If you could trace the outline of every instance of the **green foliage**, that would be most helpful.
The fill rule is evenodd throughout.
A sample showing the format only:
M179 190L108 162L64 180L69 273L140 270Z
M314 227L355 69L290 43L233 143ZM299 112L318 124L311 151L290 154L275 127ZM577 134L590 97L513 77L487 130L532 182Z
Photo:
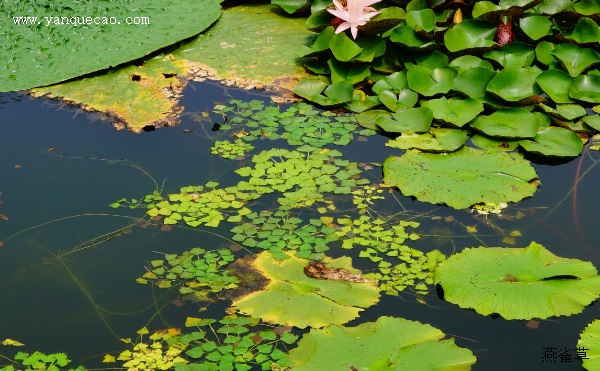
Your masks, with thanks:
M424 295L428 293L428 285L433 284L433 273L437 265L446 258L437 249L427 253L405 246L405 240L416 240L420 237L415 233L410 233L405 229L419 227L418 222L401 221L389 227L387 222L381 219L374 219L366 215L362 215L357 219L337 218L340 227L336 234L342 241L342 248L349 249L362 246L359 257L366 258L377 264L378 273L369 273L365 277L380 281L380 289L391 295L396 295L408 287L412 288L419 294Z
M27 2L12 0L0 2L0 12L7 22L13 16L39 16L35 24L12 25L3 31L5 41L0 49L0 58L3 62L0 72L0 91L13 91L48 85L141 58L159 49L198 34L215 22L221 16L220 1L208 0L197 3L184 5L176 1L145 1L135 0L82 3L74 3L70 1L49 1ZM133 22L138 17L148 17L148 24L127 24L127 20ZM96 17L99 24L91 23Z
M20 366L16 368L11 365L0 368L3 371L26 370L51 371L67 370L72 371L84 371L85 367L79 366L76 368L65 368L72 362L65 353L59 353L45 354L36 350L34 353L17 352L13 358Z
M118 360L125 361L123 365L130 371L142 369L155 370L163 370L175 368L175 370L205 370L209 371L232 370L250 370L257 365L266 370L288 366L290 362L286 353L279 349L296 342L298 337L292 334L285 329L267 329L255 328L260 324L257 319L233 315L229 315L218 321L211 319L202 319L188 316L184 325L195 330L183 334L177 329L170 329L156 332L150 336L146 342L141 341L136 344L129 342L133 346L133 350L126 350L119 355ZM149 333L146 328L137 333Z
M164 258L151 261L146 273L136 280L137 283L145 284L149 281L157 282L159 288L170 288L175 283L183 281L178 292L183 295L192 295L195 300L208 300L211 294L215 294L227 289L235 288L239 282L237 278L229 274L225 267L233 261L234 257L229 249L221 249L214 251L207 251L197 247L180 254L165 254Z
M354 327L332 326L319 330L312 329L289 354L294 370L302 371L323 370L347 370L349 364L356 369L365 370L383 370L396 371L412 369L419 370L469 370L476 360L475 356L467 349L457 347L452 339L443 340L445 334L432 326L401 318L381 317L375 322L367 322Z
M275 259L288 259L286 253L292 251L296 257L314 260L322 260L325 256L324 252L329 250L328 243L337 239L334 229L328 226L320 219L311 219L304 225L302 219L290 215L289 211L279 210L275 212L264 211L259 214L253 212L245 217L251 221L231 228L233 234L232 239L247 247L268 250Z
M316 147L323 147L329 144L342 145L347 145L353 140L357 127L354 117L345 115L339 115L329 112L318 110L305 103L297 103L283 111L277 106L265 106L262 101L256 100L245 102L233 99L224 105L217 105L213 110L227 117L227 123L221 126L219 130L236 130L240 138L246 141L251 141L261 138L273 140L281 138L286 140L288 144L293 146L308 145ZM375 132L363 131L359 135L371 135Z
M305 66L321 77L300 81L296 92L304 98L323 105L335 104L360 113L357 122L370 130L404 134L392 145L404 149L414 148L430 152L451 152L462 146L458 137L480 135L474 132L456 133L456 143L441 143L438 130L448 127L462 127L482 132L502 145L516 138L534 138L538 134L536 121L532 115L549 112L537 103L542 103L556 111L561 103L581 103L584 109L600 101L600 80L594 68L600 63L600 55L595 47L600 37L600 29L592 17L599 8L589 2L558 1L562 6L547 1L536 7L538 0L496 1L478 1L462 3L460 17L456 9L439 2L428 3L419 1L394 3L406 5L404 10L381 3L378 7L388 22L378 22L377 17L360 27L356 40L343 33L333 33L338 22L321 14L323 7L314 7L309 28L319 33L312 45L307 48ZM571 145L568 151L546 145L544 152L524 141L521 148L541 155L571 157L579 145ZM351 100L348 89L343 99L337 99L327 90L336 84L352 84L355 90ZM573 136L562 130L549 130L564 141L571 143ZM582 124L552 123L575 131ZM517 116L516 111L524 109L530 117L521 125L526 113ZM508 32L509 39L498 43L501 32ZM514 150L516 145L508 145L501 150ZM369 58L364 58L365 50L370 47ZM559 44L543 41L537 40L558 40Z
M238 138L233 142L226 140L216 141L211 149L211 154L215 154L220 156L226 159L234 159L245 156L247 152L248 152L254 149L253 145L249 143L246 143L242 140Z
M585 348L586 357L582 363L583 368L590 371L598 369L600 366L600 352L598 352L600 335L600 320L595 320L587 326L580 335L580 337L577 343L577 348Z
M524 248L471 248L451 257L440 265L435 272L435 283L443 286L445 299L464 308L472 308L479 313L485 315L497 313L507 319L527 319L538 318L543 319L553 316L570 315L580 313L585 307L600 297L600 277L591 262L559 257L533 241L528 247Z

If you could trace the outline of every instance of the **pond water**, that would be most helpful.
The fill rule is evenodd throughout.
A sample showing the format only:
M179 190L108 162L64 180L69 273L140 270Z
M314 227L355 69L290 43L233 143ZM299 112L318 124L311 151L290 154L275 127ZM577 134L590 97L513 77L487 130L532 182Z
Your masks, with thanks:
M240 180L233 171L245 161L225 160L209 153L214 140L228 138L229 133L212 132L210 123L196 120L202 112L210 111L217 101L263 99L267 97L209 83L195 83L187 87L182 102L185 109L180 126L137 134L115 130L108 122L56 102L9 94L0 95L0 213L9 219L0 221L0 337L15 339L27 344L22 351L67 352L74 364L100 368L105 353L117 354L127 348L119 338L136 338L136 331L145 326L152 330L182 326L187 316L222 319L229 304L225 299L209 303L180 302L176 291L135 284L150 260L159 258L161 253L178 253L197 246L209 249L229 246L230 226L223 222L218 228L173 228L169 231L138 224L128 227L145 214L142 209L111 208L107 205L123 197L140 198L158 188L165 194L178 191L181 186L201 184L215 180L227 186ZM583 155L564 164L535 164L542 186L534 197L508 207L503 216L477 216L467 212L418 202L396 192L376 205L389 214L409 211L421 224L415 231L423 237L409 245L427 251L435 247L447 255L472 246L509 246L503 240L508 232L517 230L523 235L515 238L515 247L524 247L534 240L560 256L591 261L596 267L600 267L599 236L595 233L600 212L595 186L600 180L595 164L599 154L585 151ZM406 291L398 296L383 295L379 304L362 312L351 326L383 316L401 317L429 324L456 338L457 345L468 348L479 358L472 370L582 370L580 361L543 363L544 348L574 349L580 333L598 314L598 304L591 304L582 314L539 321L538 329L529 322L483 316L439 299L434 290L422 298ZM367 141L355 141L341 149L345 159L365 163L382 163L387 156L401 152L384 146L385 137L369 137ZM256 149L250 154L272 147L287 147L284 141L255 141ZM375 184L381 183L381 170L377 166L364 175ZM372 269L363 259L353 259L354 267ZM464 226L476 226L476 238L465 232ZM11 358L14 350L5 346L0 353ZM584 175L577 184L576 198L572 191L578 176ZM333 248L332 256L344 255L341 250Z

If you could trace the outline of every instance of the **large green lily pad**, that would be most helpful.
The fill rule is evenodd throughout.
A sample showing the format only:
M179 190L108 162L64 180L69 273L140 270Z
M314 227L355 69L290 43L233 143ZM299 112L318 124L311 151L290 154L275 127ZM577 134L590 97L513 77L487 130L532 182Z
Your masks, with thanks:
M442 155L409 151L400 157L392 156L388 157L383 164L384 182L389 185L398 187L405 196L415 196L418 200L436 204L443 203L458 209L463 209L478 203L498 203L515 202L533 195L538 187L532 182L537 176L533 166L517 154L511 154L495 151L486 151L464 147L453 153Z
M537 133L539 126L536 116L532 113L520 108L507 108L495 112L488 116L478 116L469 126L485 134L493 137L518 138L533 138Z
M467 249L459 254L452 256L438 267L435 273L435 282L443 286L445 299L464 308L472 308L482 315L497 313L507 319L527 319L538 318L543 319L553 316L570 315L579 313L600 296L600 277L592 263L575 259L563 258L555 255L539 244L533 242L526 248L479 247Z
M261 87L287 94L288 99L293 86L305 74L295 59L308 34L302 19L286 17L272 12L276 7L271 5L235 6L225 11L219 21L204 34L152 59L144 61L143 66L126 66L96 75L58 85L37 89L33 92L37 96L46 95L80 105L85 109L106 113L126 124L131 131L139 131L146 125L159 126L176 123L180 109L177 105L179 97L177 93L182 90L188 78L201 79L208 77L221 80L227 84L246 88ZM297 44L297 49L289 46Z
M198 34L215 22L221 14L219 0L205 0L189 3L183 3L173 0L155 0L151 1L133 0L93 2L77 2L62 0L24 1L8 0L0 2L0 12L6 26L3 30L3 45L0 49L0 91L22 90L55 83L141 58L159 49ZM12 16L39 16L32 25L9 25ZM136 22L149 24L132 24Z
M576 346L577 348L586 350L581 352L584 353L586 358L583 359L582 366L587 370L596 370L600 369L600 320L595 320L587 326L581 334Z
M529 152L539 154L539 155L561 157L575 157L579 155L583 148L583 142L575 132L561 127L548 127L537 133L537 135L531 140L523 140L519 142L519 145Z
M347 280L318 279L309 277L305 274L304 269L310 261L294 257L281 261L276 261L270 252L266 251L257 255L255 260L250 263L251 267L271 281L265 289L234 300L233 305L243 312L269 323L293 326L301 328L311 327L318 328L334 324L342 324L357 318L362 309L370 307L378 302L380 294L376 282L351 282ZM325 258L323 262L327 267L344 269L353 274L360 273L351 266L351 260L348 256L336 259Z
M401 370L469 370L476 360L475 356L468 349L456 347L453 339L443 340L445 333L429 325L404 319L382 316L375 322L364 323L355 327L332 326L321 330L311 330L289 354L294 370L305 371L326 370L330 371L365 370L384 370L388 371Z

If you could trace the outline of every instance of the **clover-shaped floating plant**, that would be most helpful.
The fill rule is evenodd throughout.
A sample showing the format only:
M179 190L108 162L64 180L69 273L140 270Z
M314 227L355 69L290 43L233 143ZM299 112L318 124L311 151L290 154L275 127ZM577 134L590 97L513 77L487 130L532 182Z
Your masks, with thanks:
M456 346L453 339L446 339L443 332L429 325L404 319L383 316L375 322L367 322L354 327L347 327L335 325L321 329L313 329L299 341L298 346L290 352L289 356L294 370L303 371L322 370L341 371L350 369L361 370L436 370L440 369L469 370L476 361L476 357L467 349Z
M240 311L269 323L303 328L310 327L316 328L348 322L358 317L361 311L376 304L380 296L376 281L367 280L355 269L351 267L351 260L348 256L335 259L326 258L311 270L311 261L291 256L288 260L276 261L270 252L266 251L257 255L255 259L246 261L257 274L270 280L264 289L235 298L232 305Z
M246 153L251 151L254 147L252 144L244 142L239 138L232 142L227 140L216 141L211 149L211 154L215 154L220 156L226 159L236 159L240 157L243 157Z
M197 247L179 254L165 254L164 259L158 259L150 261L150 266L145 274L136 280L136 283L145 284L149 281L157 282L160 288L170 288L175 283L181 283L179 290L180 295L187 295L194 300L209 300L211 296L225 290L237 287L238 279L230 274L226 268L235 258L229 249L221 249L214 251L207 251Z
M0 370L5 371L28 370L40 370L57 371L61 370L78 371L83 371L87 370L82 365L75 368L71 367L67 367L71 362L66 353L55 353L47 354L37 351L30 353L20 351L15 354L13 358L14 362L19 364L18 366L10 365L4 366L0 365ZM15 345L13 344L5 344L3 341L3 345Z
M289 328L259 329L259 320L242 316L230 315L218 320L188 317L185 322L185 326L194 330L183 333L178 329L169 329L157 331L144 340L143 335L150 334L146 327L137 332L143 337L138 343L129 342L134 348L120 353L117 359L124 362L122 366L131 371L142 369L155 370L164 370L174 368L178 370L205 370L209 371L232 370L248 371L258 366L266 370L289 366L290 362L286 353L280 349L297 341L298 337L290 332Z
M261 138L273 140L280 139L285 139L289 145L297 146L306 145L317 147L323 147L329 144L333 144L342 146L350 143L354 138L356 133L364 136L373 135L374 131L366 129L358 131L354 117L318 110L306 103L297 103L283 111L278 106L265 106L264 102L257 100L247 102L233 99L225 104L216 105L212 111L228 117L226 121L218 130L235 130L236 135L245 141L252 141Z
M443 287L445 299L464 308L472 308L479 313L485 315L496 313L507 319L529 319L536 318L543 319L554 316L570 315L582 312L584 308L600 296L600 278L595 267L589 262L573 259L558 257L539 244L532 242L527 248L504 248L500 247L488 248L469 248L443 262L435 271L435 282Z
M443 203L458 209L463 209L479 203L498 203L515 202L533 195L537 189L537 184L533 180L537 178L536 172L530 164L517 154L509 154L493 150L486 151L470 148L462 148L456 152L441 156L434 154L409 151L399 157L391 156L386 159L383 165L385 183L392 186L397 186L404 195L414 196L421 201L433 203Z
M420 237L416 233L407 231L408 228L418 228L419 223L412 221L400 221L394 224L362 214L358 219L338 218L339 230L335 233L342 242L342 248L347 249L360 248L359 257L366 258L377 264L378 273L365 274L367 278L379 281L381 290L394 296L408 287L415 290L418 294L425 295L428 291L428 285L433 284L433 273L437 265L446 257L436 249L427 253L411 248L405 244L405 240L416 240Z

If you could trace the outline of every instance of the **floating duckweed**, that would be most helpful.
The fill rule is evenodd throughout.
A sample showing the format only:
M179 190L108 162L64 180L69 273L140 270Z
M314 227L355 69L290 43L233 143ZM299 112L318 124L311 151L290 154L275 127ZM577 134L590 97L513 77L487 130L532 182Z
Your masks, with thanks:
M245 156L247 152L251 151L254 147L251 143L245 143L242 139L237 139L233 142L226 140L216 141L211 149L211 154L215 154L220 156L226 159L234 159Z
M183 281L178 292L183 295L192 295L197 300L209 300L210 295L217 293L223 290L237 287L238 279L224 268L233 261L234 257L230 250L222 249L207 252L206 250L197 247L180 254L166 254L164 259L152 260L147 272L135 281L144 285L150 280L157 281L160 288L170 288L174 282Z
M317 147L323 147L329 144L345 146L353 140L358 127L354 116L346 116L318 110L306 103L297 103L282 112L279 107L271 106L266 107L262 101L255 100L248 102L233 99L225 105L218 105L214 107L214 111L228 116L227 123L221 126L220 130L240 130L240 137L246 141L253 141L260 137L272 140L281 138L287 140L288 145L299 146L306 144ZM374 135L376 131L370 130L361 130L358 134L363 136Z
M147 342L141 341L134 345L132 350L127 350L121 353L117 359L126 362L122 365L131 371L140 369L155 370L164 370L177 366L177 370L250 370L257 366L265 370L278 369L289 366L290 362L286 353L279 348L295 343L299 337L289 332L289 328L281 327L265 330L257 330L253 329L260 323L258 319L233 315L229 315L219 321L211 319L203 319L192 317L188 317L185 322L185 327L195 327L194 331L183 334L179 329L171 329L158 331L151 335ZM145 334L149 331L144 328L138 334Z
M387 222L381 219L375 219L363 214L358 219L353 220L345 218L338 218L337 221L341 227L335 234L342 240L342 248L352 249L356 244L367 248L359 252L359 257L367 258L378 265L379 272L367 274L366 278L379 280L381 289L389 294L394 295L408 287L413 287L418 294L426 294L428 290L426 285L431 285L433 281L433 273L437 264L446 257L436 249L428 253L408 247L404 243L407 239L414 240L419 238L418 234L406 232L406 228L418 228L419 223L412 221L401 221L389 228L385 228ZM392 262L393 256L402 262L398 263Z
M251 221L235 227L230 230L234 233L232 239L248 247L269 250L276 259L287 259L286 251L295 251L296 257L314 260L322 260L325 256L323 252L329 250L328 243L337 239L334 228L329 227L322 219L310 219L308 224L303 224L302 219L290 216L289 212L280 210L276 212L266 211L259 213L252 213L245 216Z

